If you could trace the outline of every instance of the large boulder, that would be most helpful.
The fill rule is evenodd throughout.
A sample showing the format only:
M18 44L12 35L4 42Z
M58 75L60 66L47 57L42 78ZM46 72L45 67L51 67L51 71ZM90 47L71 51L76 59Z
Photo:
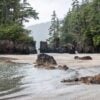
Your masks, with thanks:
M42 68L44 68L42 67L49 69L47 68L54 69L56 68L54 67L58 64L57 63L53 57L49 55L45 54L39 54L36 61L36 66Z

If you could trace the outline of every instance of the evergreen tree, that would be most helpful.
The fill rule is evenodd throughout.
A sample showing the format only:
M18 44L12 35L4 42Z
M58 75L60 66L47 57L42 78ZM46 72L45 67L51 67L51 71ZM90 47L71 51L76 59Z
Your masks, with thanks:
M20 1L22 0L4 0L0 1L0 39L4 39L17 40L17 41L20 40L30 40L28 39L33 40L29 38L32 38L28 36L29 31L25 29L24 29L23 25L23 21L28 21L28 18L31 18L38 19L38 13L31 7L29 3L27 3L27 0L23 0L23 2Z
M64 21L62 29L62 34L60 38L64 41L64 43L72 42L74 40L76 40L78 44L79 42L83 48L88 47L88 46L94 48L98 48L100 45L100 0L82 0L82 3L80 3L76 0L73 0L72 7L72 8L68 13L66 17L65 16ZM72 37L72 39L73 40L69 41L69 35L71 39Z
M51 44L55 42L55 41L59 41L60 31L60 23L59 19L58 19L55 11L53 11L53 13L51 21L51 25L49 29L49 36L50 34L49 43Z

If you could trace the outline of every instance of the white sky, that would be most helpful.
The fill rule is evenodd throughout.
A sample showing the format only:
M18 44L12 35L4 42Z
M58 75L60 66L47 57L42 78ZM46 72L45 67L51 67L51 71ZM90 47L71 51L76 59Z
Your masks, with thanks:
M39 20L32 20L31 18L29 23L25 23L25 26L28 26L40 23L50 21L51 20L51 16L54 10L55 10L58 17L58 18L62 18L66 15L68 11L71 6L72 2L72 0L27 0L31 5L39 14Z

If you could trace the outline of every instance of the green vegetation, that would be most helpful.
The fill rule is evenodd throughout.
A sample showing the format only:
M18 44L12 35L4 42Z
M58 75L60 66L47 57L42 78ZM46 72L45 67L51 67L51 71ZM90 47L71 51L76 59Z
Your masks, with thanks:
M74 40L78 41L76 42L81 42L83 44L87 44L94 47L95 46L100 46L100 0L82 0L82 2L83 3L79 4L78 0L73 0L72 9L70 10L69 11L66 17L65 17L62 29L62 34L61 38L65 43L68 42L72 42ZM69 39L68 40L72 40L71 41L67 41L67 40L67 38L71 38Z
M82 1L80 4L78 0L73 0L72 6L70 10L69 8L69 11L65 17L63 21L63 24L60 24L60 40L62 44L63 45L67 43L73 43L73 41L77 43L78 44L79 42L81 46L86 47L90 46L94 48L99 47L100 47L100 0L82 0ZM57 30L56 26L55 29L56 30Z
M50 37L48 40L51 45L52 45L52 44L54 41L59 39L60 35L60 23L59 19L58 19L55 11L53 11L53 13L51 21L51 25L49 29L49 33Z
M38 19L38 13L34 10L33 9L30 5L30 4L25 1L27 0L3 0L1 1L0 2L0 39L6 39L16 41L33 41L33 38L29 36L29 31L25 29L24 30L23 22L28 22L28 18L31 18Z

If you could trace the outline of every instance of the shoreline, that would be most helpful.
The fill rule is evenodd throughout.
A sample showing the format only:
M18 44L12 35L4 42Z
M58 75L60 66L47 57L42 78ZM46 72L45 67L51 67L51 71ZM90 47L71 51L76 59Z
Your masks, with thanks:
M92 60L75 60L74 57L76 54L48 54L54 57L58 64L66 64L69 68L68 72L66 73L65 71L63 77L62 76L61 80L55 80L58 87L59 88L53 87L54 89L51 88L52 91L50 91L49 90L49 94L47 93L48 91L44 92L42 92L43 90L41 88L41 84L45 84L44 85L43 89L44 88L46 89L45 85L49 86L46 84L50 82L47 82L40 83L40 87L39 87L41 94L33 95L33 94L29 97L24 100L52 100L79 100L99 100L100 96L100 85L95 85L91 84L89 85L82 83L70 85L71 84L67 85L66 83L62 83L60 82L64 79L77 77L77 72L79 73L79 77L89 76L93 76L99 73L100 73L100 54L77 54L77 55L83 57L81 56L87 55L92 57L94 59ZM35 55L0 55L0 62L1 60L4 61L9 60L14 63L22 63L26 64L26 63L30 64L34 64L36 60L37 56L37 54L33 54ZM54 78L53 76L51 80L51 81L48 79L51 83L50 84L50 86L57 86L55 85L54 85L52 79ZM52 75L53 74L48 72L52 72L50 71L46 70L42 73L46 72L48 73L52 76ZM35 66L32 66L32 72L33 73L35 69L33 67ZM60 77L62 73L61 74L56 77ZM16 100L18 100L18 98L13 98ZM36 74L33 74L31 75L33 76ZM34 83L32 83L33 85L34 87ZM32 77L33 80L34 77ZM39 73L40 74L41 70ZM21 100L23 100L22 98ZM60 86L62 87L59 87Z
M70 54L64 53L66 54L51 53L47 53L50 55L54 57L57 62L58 65L67 65L69 67L89 67L100 66L100 54ZM36 58L37 60L37 54L33 54L31 55L0 55L0 60L3 61L10 61L14 63L22 63L35 64ZM74 56L81 56L79 57L86 56L90 56L94 59L90 60L76 60L75 61Z

